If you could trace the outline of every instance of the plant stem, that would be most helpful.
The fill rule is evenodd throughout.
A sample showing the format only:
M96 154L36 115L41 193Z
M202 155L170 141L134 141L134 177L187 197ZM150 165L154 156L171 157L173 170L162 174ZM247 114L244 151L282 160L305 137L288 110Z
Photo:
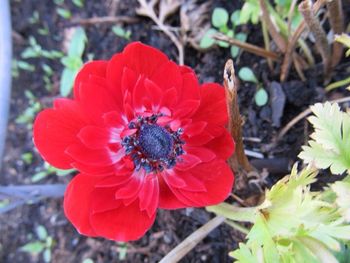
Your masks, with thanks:
M325 90L328 91L330 91L334 89L339 87L344 86L350 83L350 77L346 78L342 80L332 83L327 86L326 86Z
M218 215L223 216L227 219L229 219L234 221L245 222L249 222L254 223L258 209L257 207L238 207L224 202L217 205L205 207L207 211L212 212Z
M344 18L342 8L342 4L341 0L332 0L334 1L327 2L327 6L329 13L329 20L334 34L340 34L343 32L344 26ZM332 67L334 67L338 64L342 57L343 53L343 46L341 43L335 42L333 43L332 56Z
M225 65L223 77L224 79L224 83L229 123L228 124L228 129L234 140L236 145L235 148L235 153L229 160L230 166L236 173L240 171L240 167L247 172L253 171L254 169L250 164L247 157L244 152L244 148L242 136L242 126L243 122L239 111L236 79L235 72L232 60L228 60Z
M249 229L246 228L235 222L230 220L226 220L225 223L229 225L233 228L241 232L242 233L247 235L249 233Z
M184 240L167 254L159 263L174 263L178 262L189 252L202 240L213 230L225 221L225 218L220 216L216 216L201 227L195 231Z
M304 0L299 6L299 11L303 16L306 23L310 31L314 36L316 41L316 45L321 55L324 67L325 78L328 79L330 75L331 71L331 51L328 42L326 34L321 25L319 21L315 15L310 4L309 0Z

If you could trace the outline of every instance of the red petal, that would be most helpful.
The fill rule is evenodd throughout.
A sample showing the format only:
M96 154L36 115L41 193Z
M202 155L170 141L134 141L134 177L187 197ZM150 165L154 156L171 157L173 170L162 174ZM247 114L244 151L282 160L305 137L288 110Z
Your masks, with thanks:
M125 153L123 148L122 148L116 152L109 150L108 148L92 150L87 148L82 145L81 146L77 144L72 144L66 149L66 153L70 156L75 160L79 162L87 165L98 166L106 166L114 164L118 162L121 158L125 156Z
M186 170L190 169L195 166L202 162L200 158L194 155L186 153L186 154L180 156L181 160L178 160L177 164L176 164L175 168L179 170Z
M210 149L220 158L224 160L227 160L233 153L235 148L235 144L231 136L228 131L225 130L223 134L223 135L212 140L207 144L206 143L205 147Z
M160 51L150 46L143 44L139 42L135 42L126 46L122 53L124 57L125 63L128 67L136 72L140 75L144 75L148 77L152 76L157 69L161 68L162 64L168 62L168 59L166 55Z
M161 100L163 92L162 91L154 82L146 78L144 84L147 91L147 93L146 93L151 99L153 107L158 110Z
M66 99L60 99L55 101L55 109L48 109L40 112L35 121L33 130L34 134L34 143L38 150L45 160L54 166L63 169L67 169L71 168L72 158L65 153L66 148L70 145L78 142L77 137L76 136L80 129L86 125L86 121L83 116L76 102Z
M177 209L181 208L188 207L187 205L177 198L174 194L170 189L168 185L165 181L162 176L161 174L158 178L159 184L159 208L166 209Z
M156 213L154 213L152 217L149 217L146 211L140 211L139 204L138 200L127 206L122 205L116 209L106 212L93 214L90 218L91 224L97 235L113 240L126 242L129 241L136 240L142 237L145 233L151 226L155 219Z
M144 181L143 185L139 193L139 195L140 207L141 211L146 210L149 217L153 216L154 215L159 203L159 184L158 179L156 176L150 175L152 176L147 176Z
M103 128L95 126L87 126L80 130L78 134L79 139L85 144L88 148L95 149L105 148L109 143L113 143L120 142L120 138L118 132L113 130L112 128Z
M91 202L93 198L93 192L95 184L102 178L98 177L90 176L83 174L77 174L71 181L68 185L64 197L64 211L66 216L69 220L81 234L89 236L97 236L95 232L91 226L89 218L91 211Z
M181 89L183 80L182 75L180 71L180 67L175 63L172 61L168 61L165 63L161 65L163 66L158 67L152 76L150 76L150 79L158 85L162 90L164 93L164 91L172 88Z
M94 61L86 63L81 69L78 73L75 79L74 86L74 97L75 99L79 99L80 90L79 90L81 82L91 81L96 84L99 84L96 82L91 80L91 77L96 76L100 76L98 77L105 78L106 76L106 71L108 62L100 60L101 61Z
M203 121L197 121L199 122L192 123L184 127L184 132L188 137L192 137L199 134L206 128L207 124L207 122Z
M191 155L193 155L197 157L202 161L200 162L208 162L213 160L216 156L216 154L212 151L204 147L189 147L185 145L184 148L185 152Z
M198 108L200 104L200 101L198 100L188 100L184 102L179 104L176 108L173 113L174 118L183 118L187 116L191 116L191 114L195 112Z
M183 82L181 92L179 95L179 101L192 100L196 100L200 99L200 88L197 77L196 76L192 69L191 69L187 67L181 67L183 72Z

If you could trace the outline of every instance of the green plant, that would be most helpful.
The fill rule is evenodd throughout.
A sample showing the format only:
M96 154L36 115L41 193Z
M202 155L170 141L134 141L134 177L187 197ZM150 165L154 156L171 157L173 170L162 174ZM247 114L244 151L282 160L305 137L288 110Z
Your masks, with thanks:
M68 96L72 89L75 77L77 73L83 64L82 57L87 39L84 29L79 26L75 31L73 35L72 39L69 45L67 55L62 58L61 62L65 67L62 73L60 84L60 94L63 96Z
M268 100L268 95L267 91L263 88L263 84L258 80L253 72L250 68L246 67L242 67L239 71L238 75L241 80L254 83L258 86L257 87L254 97L254 100L257 106L263 106L267 104Z
M33 93L28 90L26 90L25 93L25 95L29 102L29 106L25 109L26 110L15 119L16 123L21 124L26 124L27 128L30 129L31 129L33 121L35 117L37 112L41 110L41 108L42 108L40 103L37 99L33 94Z
M19 76L20 72L20 70L22 70L30 72L34 72L35 70L35 66L25 61L13 59L12 61L11 70L12 76L13 78L17 78Z
M311 163L320 169L324 169L330 167L331 172L334 174L340 174L347 170L348 174L350 171L350 114L348 113L342 112L337 104L332 104L328 102L324 104L318 103L311 107L311 109L315 116L308 117L315 130L311 137L311 139L308 146L303 146L303 150L299 156L302 159L307 163Z
M348 57L350 56L350 36L344 33L341 35L336 35L335 37L335 41L336 41L343 44L347 49L345 56ZM350 77L344 79L330 84L326 87L326 91L328 91L350 84ZM350 86L349 85L347 89L350 90Z
M349 160L350 154L349 140L350 128L350 114L341 111L338 105L327 103L323 105L319 103L311 107L314 115L309 118L315 129L308 147L303 147L303 151L299 156L310 165L298 173L296 164L292 169L291 173L273 185L271 189L266 191L264 201L256 207L238 207L227 203L223 203L215 206L207 207L208 210L226 218L228 224L245 233L248 232L246 242L239 244L239 248L229 254L239 263L272 262L290 262L321 263L338 262L343 263L348 262L349 256L350 226L350 164ZM332 174L346 172L348 177L330 184L321 191L311 190L311 184L317 181L318 169L328 168L330 166ZM250 222L254 225L248 230L233 221Z
M50 175L55 174L58 176L65 176L73 172L75 170L73 169L64 170L56 168L50 165L46 162L45 161L43 169L36 173L31 177L31 182L33 182L34 183L44 179L45 178Z
M119 37L123 38L127 40L130 40L131 35L131 31L130 30L126 30L119 26L113 26L112 28L112 32Z
M73 4L78 7L80 8L84 7L84 0L72 0Z
M38 238L38 239L39 240L30 242L20 248L21 251L29 253L35 255L42 254L43 260L46 262L51 262L51 251L54 244L55 243L52 237L48 235L48 233L45 227L41 225L40 225L36 227L35 231Z
M33 58L40 58L42 57L50 59L56 59L62 57L63 53L55 50L48 51L43 49L33 36L30 36L29 39L29 47L28 47L21 53L21 57L24 59Z
M61 7L57 7L56 9L56 13L60 16L65 19L69 19L73 16L72 15L70 11L66 9Z
M219 45L221 47L228 48L229 46L228 42L214 40L213 37L217 32L220 32L228 36L228 37L235 38L243 42L245 42L247 38L246 34L242 32L238 33L235 33L237 26L241 24L239 18L240 14L240 10L234 11L230 16L226 9L218 7L214 9L212 14L211 21L214 28L210 28L204 35L200 42L200 48L208 48L215 44ZM236 46L232 46L230 50L232 57L237 57L240 49ZM229 19L231 22L231 28L229 25Z

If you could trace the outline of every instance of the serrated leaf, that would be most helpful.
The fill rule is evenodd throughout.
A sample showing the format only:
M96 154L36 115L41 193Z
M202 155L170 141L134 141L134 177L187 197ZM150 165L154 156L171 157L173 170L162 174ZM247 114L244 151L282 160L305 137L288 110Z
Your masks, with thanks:
M228 11L227 13L226 9L218 7L219 8L215 8L212 15L212 22L213 26L217 27L218 28L225 26L226 26L227 22L228 22L229 16Z
M337 104L332 104L328 102L324 104L318 103L311 107L311 111L315 114L308 119L313 124L315 131L311 136L312 140L309 141L309 145L303 147L303 151L298 156L307 163L314 163L318 168L323 169L330 167L331 172L334 174L340 174L350 169L350 116L348 113L342 112Z
M254 83L258 83L258 81L253 72L250 68L246 67L242 67L239 71L238 75L240 76L238 77L244 81L252 82Z
M20 248L21 251L26 252L33 254L38 254L42 252L44 250L45 246L42 242L38 241L34 241L36 242L32 242L28 243Z
M350 222L350 182L344 181L337 181L330 186L332 190L336 193L336 203L340 209L340 213L343 215L344 219L348 222Z
M268 100L268 95L265 89L261 88L259 88L256 92L254 96L254 99L257 106L263 106L267 104Z

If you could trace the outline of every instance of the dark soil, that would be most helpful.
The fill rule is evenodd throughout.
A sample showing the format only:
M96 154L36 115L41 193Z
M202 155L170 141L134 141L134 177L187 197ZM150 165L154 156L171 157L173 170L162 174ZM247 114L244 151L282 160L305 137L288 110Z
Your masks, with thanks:
M42 255L34 256L20 251L20 247L36 239L35 230L38 225L43 225L55 242L52 251L52 262L81 262L88 257L97 262L157 262L186 237L214 216L201 209L191 209L172 211L159 211L155 224L141 240L128 244L126 259L121 259L120 244L102 239L87 238L78 234L63 214L62 200L46 199L34 204L19 207L8 213L0 215L0 262L8 263L17 262L43 262ZM240 109L245 121L243 132L247 149L262 153L265 158L276 160L274 165L283 167L271 167L270 174L263 186L269 186L288 171L288 164L295 162L300 148L304 144L310 129L306 121L301 121L273 148L267 147L274 139L278 131L294 117L314 102L324 100L326 95L322 90L322 70L307 71L307 82L300 81L296 72L292 71L288 81L281 86L286 96L286 102L281 120L281 125L274 124L272 120L272 109L271 104L261 107L256 106L253 98L256 86L248 83L241 83L239 94ZM33 146L31 126L18 124L14 121L30 104L24 94L24 90L30 90L45 107L50 106L53 99L58 96L59 82L62 66L59 60L37 58L25 60L36 67L35 73L20 71L19 77L13 79L10 116L3 167L0 178L0 185L30 184L32 175L44 169L43 161ZM124 28L132 32L130 41L117 37L110 29L111 24L104 24L86 27L88 42L84 55L85 61L91 52L95 59L108 59L115 53L121 51L128 42L138 40L161 49L173 60L177 61L177 50L167 37L161 32L154 29L154 25L149 19L137 16L134 8L138 1L119 1L114 11L111 4L113 1L94 1L86 0L84 8L78 8L66 0L63 6L71 11L74 18L87 18L96 16L121 15L133 17L138 19L137 23L121 24ZM64 30L71 25L68 21L57 15L55 1L35 0L12 0L11 4L12 24L14 33L14 58L20 60L20 54L28 45L28 38L33 35L44 50L61 50L64 37ZM244 237L228 226L222 225L215 230L184 258L182 262L233 262L228 255ZM213 81L221 83L223 66L230 55L229 49L215 48L202 53L188 46L184 63L195 69L202 82ZM279 81L278 68L273 73L269 70L265 60L244 51L236 62L236 69L245 66L252 68L267 90L271 93L271 81ZM263 46L261 31L259 26L249 26L241 29L249 33L248 42ZM46 90L41 66L46 63L53 68L54 74L51 78L53 86L51 91ZM241 6L241 1L228 1L220 0L213 3L212 7L223 6L231 12ZM68 183L72 175L62 177L50 175L38 183ZM237 193L248 197L259 190L252 184L246 189L241 190ZM341 79L348 65L342 62L337 69L335 79ZM33 160L28 164L21 157L22 153L33 153ZM40 21L33 24L29 22L35 10L39 13ZM45 36L39 35L38 30L44 26L49 29L49 34ZM342 96L342 90L328 94L332 98ZM179 17L175 14L170 22L176 25ZM344 9L349 14L349 5L345 5ZM260 139L260 143L248 138Z

